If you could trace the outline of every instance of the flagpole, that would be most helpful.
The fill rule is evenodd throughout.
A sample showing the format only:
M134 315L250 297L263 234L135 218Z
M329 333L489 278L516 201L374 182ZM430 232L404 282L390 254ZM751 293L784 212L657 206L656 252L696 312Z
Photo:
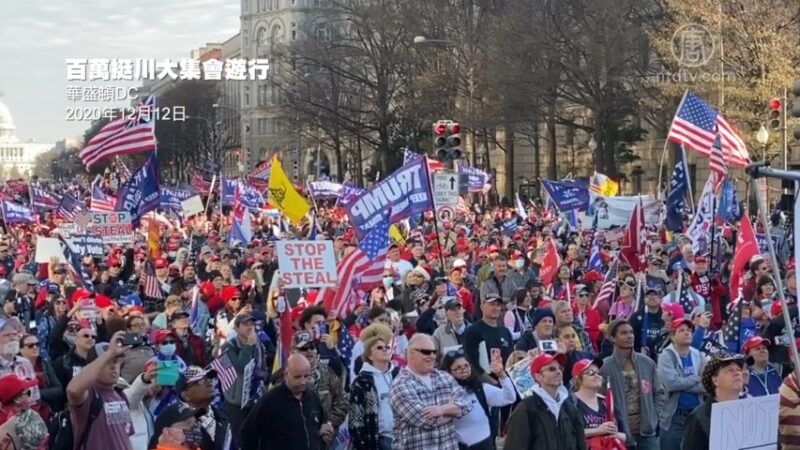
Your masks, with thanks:
M659 167L658 186L657 184L656 195L658 195L662 181L662 175L664 162L666 155L667 150L669 143L669 139L665 137L664 147L662 151L662 155ZM686 90L679 104L675 114L671 122L669 129L671 129L674 123L676 114L681 108L684 103L689 91ZM686 172L687 176L688 181L688 172ZM684 163L685 161L685 154L684 156Z
M695 205L693 195L693 186L689 179L688 161L685 146L681 144L682 158L682 163L684 167L684 174L686 178L686 182L689 200L691 207L691 213L694 214L695 212Z
M319 211L317 207L316 200L313 191L310 187L310 182L307 180L305 184L310 197L311 197L315 212Z
M209 209L213 193L216 180L216 173L214 173L210 186L209 191L209 195L207 199L205 210L205 214L207 217Z
M430 174L428 164L428 158L426 154L423 158L424 168L427 180L427 192L431 201L433 208L433 220L437 238L436 240L440 263L444 273L447 273L444 261L442 248L441 243L441 239L439 235L440 231L439 232L438 220L436 210L436 206L433 202L433 198Z
M716 206L717 208L716 201L716 194L712 198L712 204L711 227L711 234L710 232L711 238L710 248L709 265L709 270L712 271L714 267L714 251L715 231L716 225L715 227Z

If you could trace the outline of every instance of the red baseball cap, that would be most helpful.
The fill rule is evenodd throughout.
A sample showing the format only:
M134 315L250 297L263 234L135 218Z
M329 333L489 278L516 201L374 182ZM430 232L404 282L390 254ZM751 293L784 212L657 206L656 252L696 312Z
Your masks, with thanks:
M162 258L159 258L155 260L155 268L158 269L165 268L169 266L169 264L167 260Z
M24 380L15 374L11 373L0 377L0 401L4 404L8 403L20 394L24 392L25 390L38 385L38 379Z
M589 367L593 365L601 369L603 363L602 359L598 359L593 360L589 359L584 359L580 360L573 365L572 372L572 377L577 378L583 374Z
M115 266L119 266L121 265L120 260L114 257L112 257L107 260L107 265L110 267Z
M498 247L495 245L489 245L487 249L487 253L498 252Z
M750 338L746 341L742 347L742 352L746 355L752 350L762 345L769 347L770 345L770 341L760 336L755 336Z
M154 339L155 343L157 344L161 342L167 338L174 337L173 333L171 330L167 329L163 329L156 332Z
M670 312L672 314L673 320L675 319L684 318L684 311L682 306L678 304L672 303L663 303L661 306L662 310Z
M680 317L682 318L677 318L672 321L670 325L670 332L673 332L677 330L681 325L686 324L688 325L691 330L695 329L693 322L691 320Z
M536 374L540 372L542 368L549 365L554 362L556 362L563 368L566 362L566 358L565 355L560 353L555 355L550 354L546 353L542 353L534 358L531 364L531 374Z

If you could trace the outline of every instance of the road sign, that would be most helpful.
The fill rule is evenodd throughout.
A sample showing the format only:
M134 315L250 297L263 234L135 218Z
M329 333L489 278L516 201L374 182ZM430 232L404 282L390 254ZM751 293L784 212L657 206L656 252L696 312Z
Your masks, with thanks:
M443 206L438 206L436 210L437 220L444 222L452 222L455 217L455 207L452 205L445 205Z
M458 202L459 190L459 179L458 174L452 173L435 173L433 176L433 187L432 191L434 204L437 208L443 206L456 206Z

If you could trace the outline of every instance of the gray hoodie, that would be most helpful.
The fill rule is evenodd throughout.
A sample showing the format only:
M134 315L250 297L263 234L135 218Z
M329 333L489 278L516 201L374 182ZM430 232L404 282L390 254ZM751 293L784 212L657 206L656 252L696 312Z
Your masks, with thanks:
M684 375L680 357L671 343L658 359L658 376L664 386L667 397L663 408L659 409L659 422L662 430L668 430L677 409L679 397L682 392L705 394L701 379L706 357L695 348L689 348L693 368L695 375L688 376Z
M391 364L387 371L383 372L373 366L369 362L364 362L360 372L367 372L372 374L379 404L378 423L379 436L393 437L393 414L389 400L389 393L391 384L393 380Z
M557 395L558 399L555 399L537 383L534 384L532 389L545 403L558 422L562 404L569 398L569 392L563 385L558 388Z

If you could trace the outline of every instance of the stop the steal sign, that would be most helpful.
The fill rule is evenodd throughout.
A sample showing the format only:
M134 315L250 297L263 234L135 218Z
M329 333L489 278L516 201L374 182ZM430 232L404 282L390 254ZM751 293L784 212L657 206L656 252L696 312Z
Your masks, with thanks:
M276 242L279 267L281 280L285 288L313 288L336 285L337 279L336 263L332 241L281 241Z

